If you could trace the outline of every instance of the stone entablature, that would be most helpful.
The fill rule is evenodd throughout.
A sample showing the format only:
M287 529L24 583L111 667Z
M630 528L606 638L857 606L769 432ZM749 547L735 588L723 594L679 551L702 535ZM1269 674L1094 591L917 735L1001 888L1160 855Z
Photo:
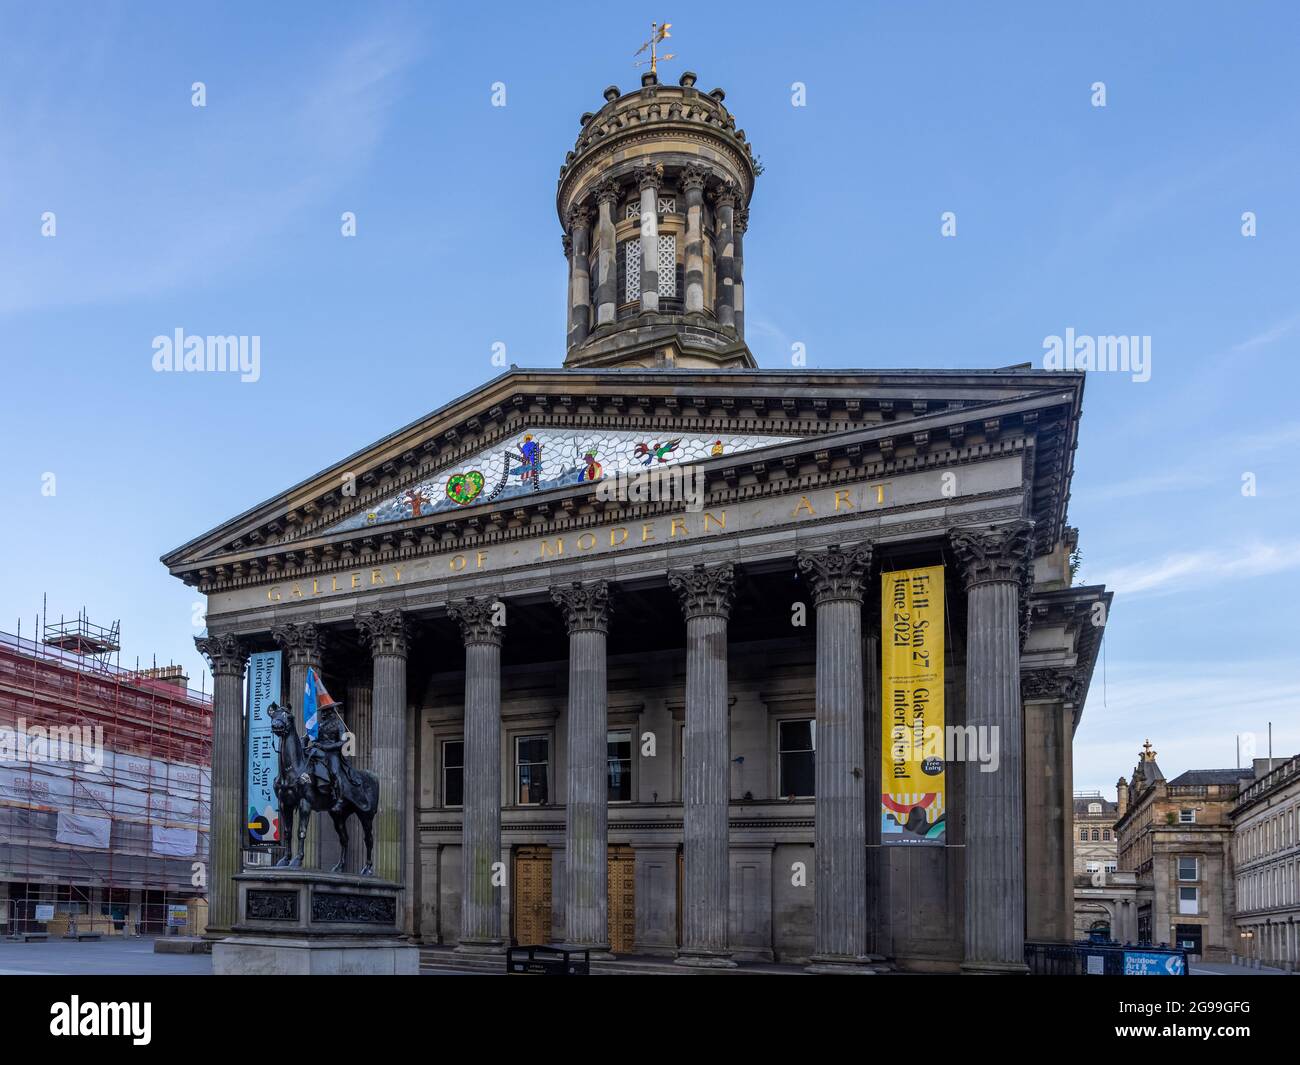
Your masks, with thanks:
M536 493L509 501L510 506L479 506L329 536L319 529L463 458L462 451L454 459L410 466L406 475L389 462L390 473L353 497L341 497L335 488L323 493L314 504L266 504L267 516L233 540L222 539L204 548L200 540L166 557L173 572L207 592L339 572L431 552L463 548L542 523L541 532L559 531L597 510L591 486ZM736 497L859 476L885 478L903 469L974 462L1021 445L1032 460L1023 480L1034 485L1042 475L1055 487L1049 494L1035 489L1034 516L1041 535L1063 517L1065 499L1053 472L1066 462L1057 452L1073 446L1068 428L1079 397L1072 391L989 405L965 415L959 409L910 417L905 434L886 423L853 431L851 423L821 422L821 434L832 433L819 448L812 438L736 456L722 456L704 463L711 506ZM693 418L663 419L663 427L696 428ZM367 468L363 461L339 466L339 475ZM592 426L591 417L573 419L575 431ZM1033 436L1026 440L1019 435L1032 427Z

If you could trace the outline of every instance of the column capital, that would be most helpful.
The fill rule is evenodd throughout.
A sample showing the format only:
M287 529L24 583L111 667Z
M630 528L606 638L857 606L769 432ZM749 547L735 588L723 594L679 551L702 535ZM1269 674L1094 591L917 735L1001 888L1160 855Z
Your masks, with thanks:
M504 626L495 623L497 600L481 597L469 597L448 603L448 615L459 623L464 643L468 646L475 644L482 644L501 647Z
M571 234L567 231L562 234L562 250L565 258L570 259L573 247Z
M571 206L566 213L565 224L566 230L570 233L579 228L589 228L591 220L591 209L586 203L578 203Z
M621 188L619 182L611 177L595 185L595 197L598 205L608 204L612 206L616 206L621 196Z
M736 209L733 222L735 232L738 237L743 236L747 229L749 214L749 209L745 207L741 207Z
M796 566L811 587L815 605L840 599L862 603L872 562L873 546L869 541L848 547L835 544L821 551L800 550L795 555Z
M305 665L318 663L323 656L327 640L326 630L312 621L299 623L283 623L272 627L272 637L285 653L289 665Z
M593 631L607 633L612 609L610 601L610 587L606 580L601 579L585 583L581 582L554 586L550 590L551 600L562 610L569 634L580 631Z
M361 632L361 644L369 646L373 657L390 656L405 658L408 654L411 635L410 622L400 609L383 610L375 610L357 614L355 620Z
M679 180L679 185L684 193L696 190L703 192L710 174L708 169L691 163L682 170Z
M728 179L723 181L712 193L712 201L716 207L734 207L739 197L739 189L735 182Z
M664 169L661 163L645 163L636 167L634 174L638 189L643 190L650 188L657 190L662 186L664 178Z
M668 577L670 586L677 594L686 620L706 616L717 616L728 618L734 601L736 574L734 563L727 562L710 567L698 563L688 570L669 570Z
M1022 701L1049 701L1073 704L1077 700L1080 687L1073 670L1060 668L1042 668L1020 673L1020 684Z
M250 652L245 643L232 633L218 633L193 638L198 651L208 659L213 676L228 676L243 677Z
M1031 573L1033 534L1033 522L1019 521L1007 525L982 527L960 527L949 530L950 544L962 569L966 590L985 583L1004 582L1023 584Z

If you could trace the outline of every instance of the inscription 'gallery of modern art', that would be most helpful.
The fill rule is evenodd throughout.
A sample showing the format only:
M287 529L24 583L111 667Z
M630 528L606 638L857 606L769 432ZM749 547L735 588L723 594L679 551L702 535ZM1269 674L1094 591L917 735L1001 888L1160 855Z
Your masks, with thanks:
M240 921L236 880L284 844L275 807L251 796L245 689L251 657L277 651L284 666L277 697L299 717L309 674L339 699L359 767L379 779L374 873L398 887L396 925L408 940L475 958L518 944L560 942L712 969L770 960L822 970L1024 972L1024 942L1072 939L1071 750L1111 598L1102 587L1073 586L1069 560L1078 543L1067 517L1084 375L1018 367L984 370L760 369L745 342L745 238L760 168L720 89L701 92L692 73L670 86L649 72L632 92L609 88L563 161L556 196L568 273L563 368L510 370L164 556L171 573L207 595L208 634L198 641L215 676L209 935L223 937ZM331 866L339 844L316 824L308 838L307 865Z

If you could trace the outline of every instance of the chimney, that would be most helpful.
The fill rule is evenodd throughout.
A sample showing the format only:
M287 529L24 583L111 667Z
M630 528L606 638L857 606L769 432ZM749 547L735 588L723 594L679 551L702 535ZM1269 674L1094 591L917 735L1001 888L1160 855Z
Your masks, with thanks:
M1116 783L1117 794L1118 818L1122 818L1127 813L1129 798L1129 784L1122 776Z

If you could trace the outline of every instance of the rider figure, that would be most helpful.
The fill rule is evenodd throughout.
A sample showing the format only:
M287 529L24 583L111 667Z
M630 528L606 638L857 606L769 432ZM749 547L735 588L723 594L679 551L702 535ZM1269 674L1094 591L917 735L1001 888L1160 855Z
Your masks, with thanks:
M348 733L335 705L323 709L316 739L307 741L309 764L323 763L328 774L334 799L330 813L339 814L344 811L344 776L347 772L341 753L345 745Z

